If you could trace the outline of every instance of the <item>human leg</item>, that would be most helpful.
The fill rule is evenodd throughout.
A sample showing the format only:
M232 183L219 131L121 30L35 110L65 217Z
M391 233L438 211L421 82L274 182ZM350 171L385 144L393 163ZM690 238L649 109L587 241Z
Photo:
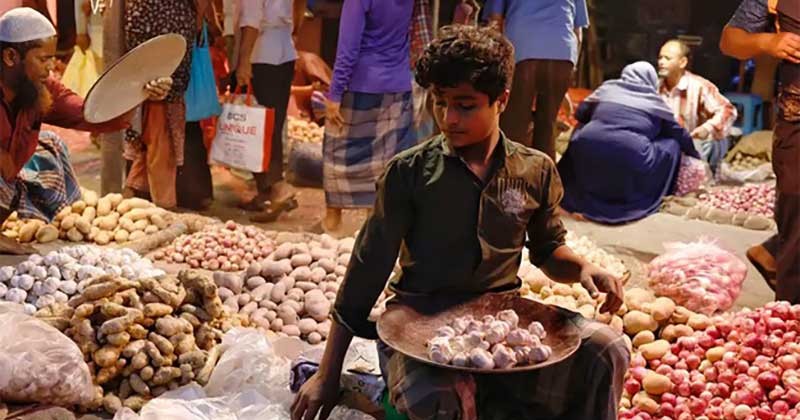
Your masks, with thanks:
M172 134L169 128L167 116L167 104L152 102L145 110L142 139L147 149L145 155L145 162L148 188L153 201L158 206L167 209L171 209L177 206L176 190L175 192L177 170L176 161L172 141Z
M475 381L471 376L437 368L414 360L392 350L381 342L377 342L381 368L389 393L390 402L397 411L408 416L409 420L477 420L477 413L475 407Z
M560 363L533 372L499 376L487 376L478 378L478 402L481 418L510 419L524 417L526 413L538 413L536 418L559 420L616 420L624 376L629 364L630 353L622 336L603 324L587 320L582 317L570 314L581 335L581 345L573 355Z
M532 147L548 155L551 159L555 160L555 123L560 107L571 81L573 66L571 62L560 60L540 60L537 67L535 88L536 94L536 109L534 113L534 121L532 141Z
M800 171L800 123L791 123L784 121L779 121L775 129L775 139L773 143L773 168L776 174L777 182L777 199L775 209L775 219L778 227L779 245L776 257L777 279L776 299L781 300L786 300L792 303L800 303Z
M532 121L531 114L531 110L536 91L535 75L539 60L524 60L516 64L509 101L506 110L501 114L500 123L501 128L506 136L512 140L528 146L532 146L532 140L528 129Z

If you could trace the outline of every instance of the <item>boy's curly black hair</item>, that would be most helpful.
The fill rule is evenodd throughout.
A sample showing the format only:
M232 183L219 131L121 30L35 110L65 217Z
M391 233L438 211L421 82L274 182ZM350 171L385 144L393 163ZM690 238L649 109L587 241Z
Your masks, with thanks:
M514 71L514 48L503 35L492 29L460 25L443 26L438 37L427 46L416 64L416 82L425 89L432 85L452 87L462 83L469 83L478 91L487 94L491 104L506 90L510 88Z

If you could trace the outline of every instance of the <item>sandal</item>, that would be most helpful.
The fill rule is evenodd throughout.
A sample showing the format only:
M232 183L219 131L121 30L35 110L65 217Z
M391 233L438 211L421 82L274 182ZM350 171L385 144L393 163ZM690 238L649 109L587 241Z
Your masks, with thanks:
M757 248L761 246L755 246L748 249L746 253L746 256L751 263L756 269L763 278L772 291L776 291L777 285L776 272L767 268L763 262L758 258L758 252Z
M299 204L294 195L293 195L283 200L274 202L273 202L258 214L251 217L250 221L257 223L270 223L276 221L281 214L285 212L289 212L299 207Z
M237 206L241 209L250 212L264 212L267 208L268 194L264 194L258 193L253 199L248 202L242 203Z

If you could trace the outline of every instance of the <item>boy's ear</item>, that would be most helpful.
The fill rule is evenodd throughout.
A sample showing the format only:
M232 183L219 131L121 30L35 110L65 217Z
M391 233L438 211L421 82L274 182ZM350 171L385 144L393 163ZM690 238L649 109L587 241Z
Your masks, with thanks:
M506 89L498 96L497 100L498 108L498 114L502 114L505 110L507 106L510 96L510 89Z

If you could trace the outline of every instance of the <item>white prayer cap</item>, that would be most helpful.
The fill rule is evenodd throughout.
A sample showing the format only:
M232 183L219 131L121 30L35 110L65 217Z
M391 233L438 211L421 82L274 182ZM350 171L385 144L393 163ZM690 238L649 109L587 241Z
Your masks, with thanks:
M27 7L19 7L10 10L0 17L0 41L14 43L19 43L53 37L57 34L56 29L46 17L34 9Z

